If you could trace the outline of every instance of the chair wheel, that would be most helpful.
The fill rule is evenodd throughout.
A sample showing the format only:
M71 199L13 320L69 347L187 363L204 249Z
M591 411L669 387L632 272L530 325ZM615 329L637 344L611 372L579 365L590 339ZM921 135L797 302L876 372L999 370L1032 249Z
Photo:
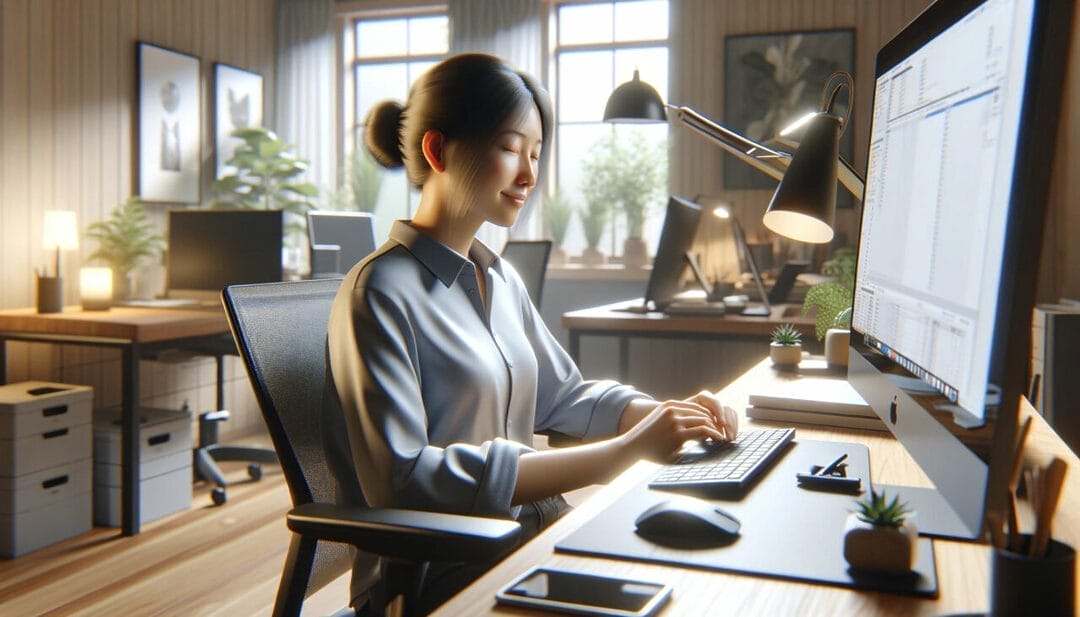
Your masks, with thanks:
M257 481L261 479L263 474L261 466L253 463L248 465L248 473L250 477L253 481Z
M222 488L218 487L211 490L211 496L212 500L215 505L219 506L225 503L227 499L226 491Z

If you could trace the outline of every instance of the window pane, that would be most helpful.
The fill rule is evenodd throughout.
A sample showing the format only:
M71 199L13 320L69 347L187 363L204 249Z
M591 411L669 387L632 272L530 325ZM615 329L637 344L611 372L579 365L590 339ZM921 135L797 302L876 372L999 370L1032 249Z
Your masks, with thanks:
M639 70L640 79L654 87L666 103L668 99L668 49L661 47L656 48L624 49L615 51L615 73L616 81L620 84L631 79L635 69Z
M403 19L394 19L390 20L374 20L358 22L356 27L357 47L357 54L361 57L379 57L403 55L407 52L407 21Z
M566 5L560 7L558 13L558 44L562 45L590 43L610 43L612 39L612 26L613 20L611 3L598 4Z
M569 52L561 54L558 61L558 117L560 122L596 121L601 119L606 102L614 87L612 83L612 74L613 52L605 50L594 52Z
M668 2L664 0L645 0L630 2L618 2L615 6L614 24L616 41L663 40L668 38Z
M435 54L448 53L448 18L444 16L412 18L409 22L409 39L408 49L409 53L414 55L423 54Z
M368 112L374 104L387 98L403 101L408 85L406 69L406 65L401 63L391 63L389 64L363 65L358 66L356 72L357 95L356 100L356 117L359 122L363 122Z

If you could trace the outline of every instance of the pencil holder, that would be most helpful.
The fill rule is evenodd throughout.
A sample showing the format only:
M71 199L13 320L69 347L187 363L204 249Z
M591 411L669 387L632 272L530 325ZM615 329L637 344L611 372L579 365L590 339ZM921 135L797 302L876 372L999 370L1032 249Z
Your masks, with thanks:
M1026 550L1031 539L1031 535L1024 535L1020 553L994 548L991 567L990 616L997 617L1020 615L1039 615L1044 616L1073 615L1075 599L1075 550L1066 544L1051 540L1046 554L1040 557L1029 557Z
M37 277L37 313L58 313L63 311L63 290L62 279L58 277Z

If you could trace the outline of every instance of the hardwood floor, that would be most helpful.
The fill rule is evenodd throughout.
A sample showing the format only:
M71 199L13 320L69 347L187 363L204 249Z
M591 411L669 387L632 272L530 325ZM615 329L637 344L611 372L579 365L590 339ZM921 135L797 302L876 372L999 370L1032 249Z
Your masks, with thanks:
M116 528L96 527L91 532L13 559L0 559L0 616L74 615L97 616L182 616L263 617L270 615L290 537L284 517L291 503L284 479L278 467L266 464L262 480L230 485L227 503L219 507L212 506L207 483L195 483L191 509L144 524L140 535L123 538ZM348 575L344 575L310 597L304 604L304 615L330 615L346 605L348 600ZM227 477L239 481L247 478L245 463L222 464ZM599 487L589 487L566 494L567 500L575 506ZM269 439L261 435L229 442L269 446ZM535 447L546 447L546 440L539 436Z
M262 616L270 615L290 535L283 517L291 503L284 480L277 466L264 466L264 477L258 482L246 482L228 487L228 502L220 507L212 507L206 483L196 483L191 509L143 525L140 536L122 538L118 529L97 527L88 533L13 559L0 560L0 616L56 615L108 615ZM304 615L328 615L347 604L348 579L345 575L306 601ZM225 466L228 478L246 478L245 465Z

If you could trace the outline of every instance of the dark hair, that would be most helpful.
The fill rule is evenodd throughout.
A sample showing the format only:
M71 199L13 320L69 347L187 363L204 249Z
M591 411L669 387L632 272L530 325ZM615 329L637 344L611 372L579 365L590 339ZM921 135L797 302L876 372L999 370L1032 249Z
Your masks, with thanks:
M451 56L430 69L412 85L406 105L390 100L379 102L369 111L366 121L365 144L377 162L388 168L405 167L410 182L420 188L428 178L432 170L422 154L422 136L429 130L439 130L450 140L457 140L472 146L488 145L507 119L516 114L524 114L533 104L540 111L543 145L541 152L541 175L546 167L550 149L553 116L550 97L537 80L528 74L514 69L495 56L475 53Z

